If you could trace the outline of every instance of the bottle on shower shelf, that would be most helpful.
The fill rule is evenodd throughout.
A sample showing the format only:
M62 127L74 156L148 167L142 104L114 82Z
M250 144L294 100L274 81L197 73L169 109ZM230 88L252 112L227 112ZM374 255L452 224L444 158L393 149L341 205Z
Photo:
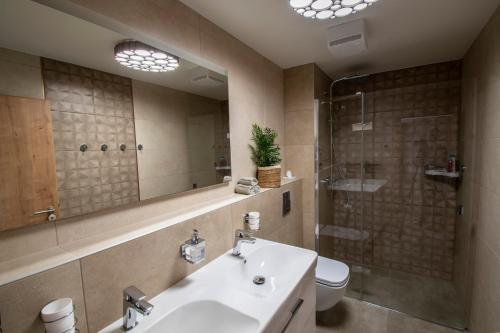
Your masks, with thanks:
M456 155L454 154L449 154L448 156L447 171L450 172L455 172L456 170Z

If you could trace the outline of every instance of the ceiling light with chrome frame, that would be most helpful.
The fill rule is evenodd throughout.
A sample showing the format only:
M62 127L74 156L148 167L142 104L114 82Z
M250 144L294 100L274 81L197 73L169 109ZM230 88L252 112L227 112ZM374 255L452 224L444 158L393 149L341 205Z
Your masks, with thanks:
M153 47L138 41L131 40L127 40L116 45L114 50L115 54L115 60L120 63L120 64L135 70L139 70L147 72L166 72L175 70L179 65L179 58L166 52Z
M317 19L321 20L339 18L354 14L365 9L379 0L289 0L289 3L296 13L307 18Z

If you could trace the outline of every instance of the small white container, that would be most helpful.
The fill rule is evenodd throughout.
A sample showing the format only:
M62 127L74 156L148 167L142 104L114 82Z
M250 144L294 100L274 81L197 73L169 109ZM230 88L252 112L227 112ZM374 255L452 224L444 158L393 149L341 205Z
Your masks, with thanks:
M71 298L63 298L52 301L41 309L40 316L43 323L44 323L45 329L47 333L60 333L65 332L67 333L74 332L74 328L76 323L74 314L74 310L73 303Z
M70 332L70 330L74 329L76 323L73 311L71 314L58 320L51 322L47 323L44 323L45 327L46 333L57 333Z
M259 230L260 228L260 212L249 212L247 215L247 220L249 227L250 230Z
M41 318L43 322L51 322L60 319L65 316L73 312L73 303L71 298L62 298L53 301L44 306L41 311Z

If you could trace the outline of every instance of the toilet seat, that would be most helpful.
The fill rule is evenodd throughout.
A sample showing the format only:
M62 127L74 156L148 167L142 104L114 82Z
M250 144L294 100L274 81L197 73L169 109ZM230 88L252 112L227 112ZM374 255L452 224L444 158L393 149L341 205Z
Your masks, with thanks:
M341 262L324 257L318 256L316 271L316 282L323 285L336 288L342 287L346 285L349 279L349 267L345 264Z

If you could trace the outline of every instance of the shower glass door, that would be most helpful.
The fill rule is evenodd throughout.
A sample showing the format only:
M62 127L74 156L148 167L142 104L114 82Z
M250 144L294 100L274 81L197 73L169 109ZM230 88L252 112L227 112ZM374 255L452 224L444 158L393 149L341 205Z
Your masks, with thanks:
M445 238L452 234L454 212L451 207L454 188L450 182L425 178L424 165L431 163L442 163L436 156L442 156L443 133L451 133L453 122L442 116L416 116L408 100L418 95L418 89L408 88L404 98L400 97L401 90L389 89L374 91L369 79L368 83L340 85L335 91L332 100L317 101L316 113L317 225L317 247L320 255L346 263L351 268L347 296L399 311L415 317L454 328L465 329L464 308L455 290L448 258L453 249L453 239ZM449 201L438 199L439 196L448 197Z
M364 264L369 263L369 258L365 258L365 247L370 245L369 234L364 223L365 208L364 201L364 162L366 152L364 141L365 131L370 124L366 114L362 112L365 97L362 92L347 95L334 97L332 105L325 103L320 105L318 113L318 190L319 200L318 229L319 249L320 255L344 262L350 266L351 274L347 295L353 297L362 298L364 289L362 272L364 268Z

